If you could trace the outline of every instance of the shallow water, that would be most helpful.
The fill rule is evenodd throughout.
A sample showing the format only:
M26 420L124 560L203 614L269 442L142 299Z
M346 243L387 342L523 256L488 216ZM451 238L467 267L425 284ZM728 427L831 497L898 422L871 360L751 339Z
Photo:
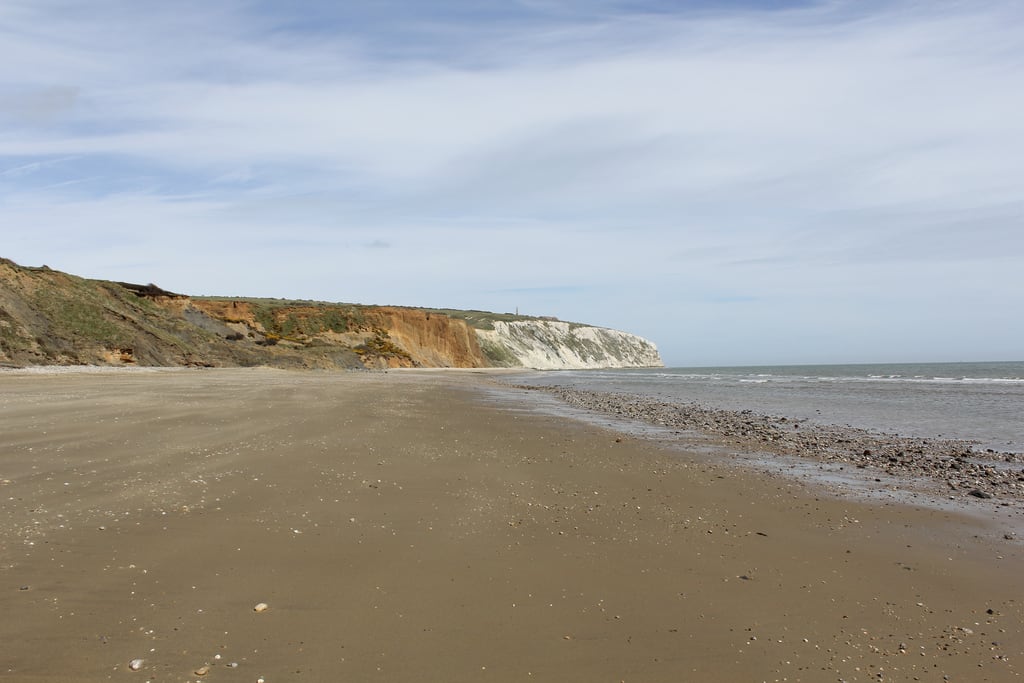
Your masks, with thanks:
M975 441L978 448L1024 453L1024 362L984 363L785 366L718 368L681 368L535 372L515 376L518 383L533 385L563 385L581 389L642 395L674 403L697 403L710 407L805 419L821 424L846 425L905 436L953 438Z

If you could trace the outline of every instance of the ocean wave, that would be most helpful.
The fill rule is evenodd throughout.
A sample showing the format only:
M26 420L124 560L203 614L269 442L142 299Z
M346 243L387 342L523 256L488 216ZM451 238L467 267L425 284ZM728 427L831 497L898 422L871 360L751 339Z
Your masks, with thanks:
M729 375L673 375L665 373L661 378L668 379L716 382L761 383L827 383L831 384L846 383L904 383L927 384L985 384L1024 385L1024 378L988 377L935 377L888 375L852 376L814 376L768 375L741 376Z

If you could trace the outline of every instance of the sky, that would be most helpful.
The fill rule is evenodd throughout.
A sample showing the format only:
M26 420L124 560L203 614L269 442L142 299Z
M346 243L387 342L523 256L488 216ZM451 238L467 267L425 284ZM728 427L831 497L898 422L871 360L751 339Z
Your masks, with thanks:
M1024 360L1024 2L1007 1L737 0L510 0L252 1L4 0L0 5L0 256L95 278L145 283L192 295L252 296L518 312L627 330L656 342L668 366Z

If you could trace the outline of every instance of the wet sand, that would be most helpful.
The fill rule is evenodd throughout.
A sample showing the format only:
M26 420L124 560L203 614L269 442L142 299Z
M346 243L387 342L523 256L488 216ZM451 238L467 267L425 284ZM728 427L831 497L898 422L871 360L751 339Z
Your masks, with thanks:
M21 681L556 681L1016 681L1024 676L1024 559L1021 541L1003 539L997 522L946 511L835 498L805 482L761 474L581 423L495 405L474 373L297 373L269 370L191 370L156 372L40 374L0 372L0 680Z

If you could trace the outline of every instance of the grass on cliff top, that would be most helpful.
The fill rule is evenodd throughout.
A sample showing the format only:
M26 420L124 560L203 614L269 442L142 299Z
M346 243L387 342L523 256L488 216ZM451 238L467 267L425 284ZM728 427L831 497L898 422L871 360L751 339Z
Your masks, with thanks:
M141 331L184 353L197 352L198 348L194 344L206 340L203 335L181 335L182 325L170 318L153 303L112 282L82 278L44 268L25 269L40 279L26 302L45 320L45 325L36 331L42 347L56 353L55 349L83 349L93 345L111 348L132 348Z
M541 321L557 321L557 318L550 316L532 316L509 313L498 313L475 310L443 309L424 308L419 310L446 315L452 318L465 320L471 327L483 330L494 330L494 322ZM579 323L568 323L571 327L579 326Z
M243 302L250 306L256 319L267 332L286 338L290 338L296 335L312 336L327 331L341 333L366 328L365 312L369 307L352 304L332 303L303 300L293 300L241 297L221 297L205 296L192 298L202 300L224 302Z
M311 300L237 296L203 295L187 295L191 299L206 301L229 302L244 302L256 307L276 308L295 307L339 307L370 308L374 306L341 302L330 302Z
M238 301L250 304L259 318L260 313L269 314L277 310L295 307L313 307L327 309L345 309L354 313L359 311L382 307L386 305L315 301L311 300L297 300L251 297L195 296L194 299L216 301ZM474 328L484 330L493 330L495 321L509 322L520 321L546 321L558 320L553 317L532 316L509 313L499 313L477 310L414 307L397 305L393 306L387 305L391 308L403 308L447 316L454 319L461 319ZM581 323L569 323L572 327L581 326Z

